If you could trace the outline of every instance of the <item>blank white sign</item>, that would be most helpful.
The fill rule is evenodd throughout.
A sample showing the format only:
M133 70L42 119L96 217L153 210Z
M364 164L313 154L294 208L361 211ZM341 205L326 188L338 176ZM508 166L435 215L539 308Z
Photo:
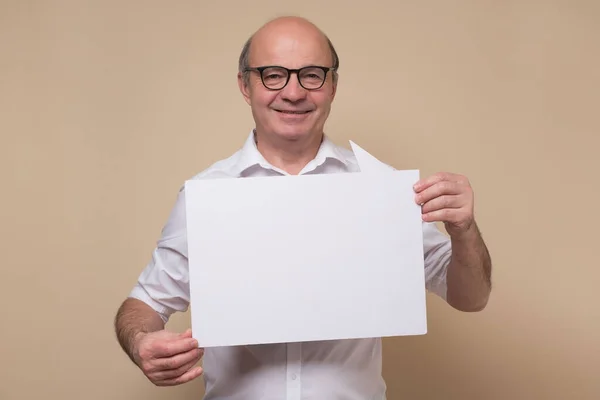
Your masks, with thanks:
M425 334L427 330L421 210L414 200L413 184L419 179L419 171L389 171L381 172L196 180L186 181L186 196L192 330L201 347L222 346Z

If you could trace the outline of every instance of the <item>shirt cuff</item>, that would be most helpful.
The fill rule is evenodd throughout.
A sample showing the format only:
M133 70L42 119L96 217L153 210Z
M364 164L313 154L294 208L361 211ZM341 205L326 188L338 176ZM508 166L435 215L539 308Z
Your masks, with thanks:
M150 296L148 294L140 284L138 283L131 291L128 297L137 299L145 303L158 313L162 320L165 324L168 322L169 318L174 311L164 306L155 300Z

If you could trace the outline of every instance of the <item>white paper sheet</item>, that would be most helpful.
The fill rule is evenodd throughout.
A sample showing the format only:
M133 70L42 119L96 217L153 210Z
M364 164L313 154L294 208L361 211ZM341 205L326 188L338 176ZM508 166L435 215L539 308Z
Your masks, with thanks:
M352 141L349 141L353 152L357 160L361 172L384 172L394 170L392 167L382 162L363 149L358 145Z
M414 200L412 186L419 178L418 170L394 171L351 142L361 168L361 173L242 178L186 181L187 219L192 323L193 335L202 347L425 334L427 330L421 210Z

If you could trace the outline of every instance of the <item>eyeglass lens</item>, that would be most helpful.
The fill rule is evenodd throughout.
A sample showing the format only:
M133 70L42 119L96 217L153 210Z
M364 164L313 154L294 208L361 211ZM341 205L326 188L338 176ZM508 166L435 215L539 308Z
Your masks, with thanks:
M308 89L316 89L322 86L326 76L326 72L319 68L309 67L301 70L298 75L298 78L302 86ZM277 67L270 67L262 71L262 78L265 85L266 86L271 89L279 89L285 86L285 85L288 80L288 73L286 69Z

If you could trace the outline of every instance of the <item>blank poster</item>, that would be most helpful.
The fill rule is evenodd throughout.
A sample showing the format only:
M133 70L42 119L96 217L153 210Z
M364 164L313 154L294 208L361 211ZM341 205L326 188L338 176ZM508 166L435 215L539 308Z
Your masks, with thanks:
M398 171L373 169L369 172L228 179L190 180L185 184L188 239L192 327L193 335L202 347L426 334L427 329L421 210L414 200L413 184L420 178L417 170Z

